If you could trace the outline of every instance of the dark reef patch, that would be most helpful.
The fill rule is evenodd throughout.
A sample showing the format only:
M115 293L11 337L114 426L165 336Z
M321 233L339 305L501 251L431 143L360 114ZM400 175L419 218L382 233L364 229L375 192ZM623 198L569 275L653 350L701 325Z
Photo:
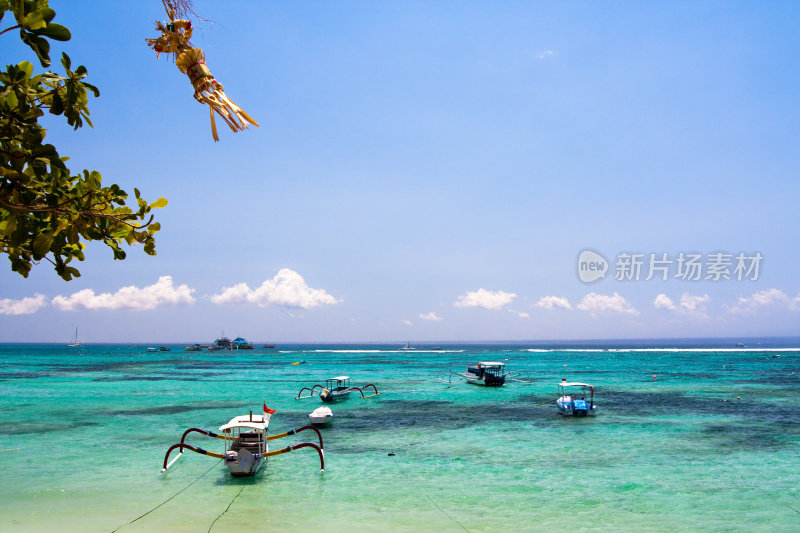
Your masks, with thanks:
M36 423L24 421L10 426L4 426L0 427L0 435L12 435L38 434L62 432L73 430L81 430L87 427L100 425L98 423L89 421L71 424L45 423L38 422Z
M122 410L105 411L105 414L113 416L121 415L130 416L164 415L181 413L199 410L226 409L239 408L246 408L247 404L240 402L222 402L218 403L205 403L201 405L172 405Z

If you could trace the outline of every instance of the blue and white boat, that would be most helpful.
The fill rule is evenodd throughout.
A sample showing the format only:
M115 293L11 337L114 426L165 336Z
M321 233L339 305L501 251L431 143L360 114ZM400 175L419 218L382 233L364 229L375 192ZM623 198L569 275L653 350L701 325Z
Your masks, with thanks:
M558 385L559 397L556 403L559 411L562 415L569 416L580 416L595 415L597 407L593 399L594 391L594 387L589 384L578 382L567 382L565 378Z

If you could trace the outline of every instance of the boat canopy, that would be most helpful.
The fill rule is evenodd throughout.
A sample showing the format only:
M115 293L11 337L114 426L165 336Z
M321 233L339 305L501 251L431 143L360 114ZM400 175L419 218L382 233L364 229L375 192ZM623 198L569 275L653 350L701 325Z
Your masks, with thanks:
M577 386L588 387L593 389L593 386L589 384L578 382L561 382L560 381L559 386L565 387L570 386Z
M329 379L337 381L342 381L350 379L349 376L340 376L331 378Z
M501 362L483 361L479 363L479 367L483 368L492 367L501 367L505 366L505 363Z
M243 415L231 419L227 424L220 426L219 431L226 431L235 428L241 428L257 430L265 430L268 424L264 422L263 415L252 415L252 418L248 415Z

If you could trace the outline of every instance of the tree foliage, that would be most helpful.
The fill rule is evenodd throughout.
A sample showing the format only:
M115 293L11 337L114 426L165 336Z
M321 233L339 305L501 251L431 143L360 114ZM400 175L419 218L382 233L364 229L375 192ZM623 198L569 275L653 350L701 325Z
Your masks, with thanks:
M86 124L92 127L88 105L89 93L98 98L100 90L85 81L88 72L84 66L74 68L67 53L62 53L63 75L48 71L35 75L32 63L24 61L0 71L0 246L11 262L11 269L27 277L33 265L44 259L53 265L57 274L66 281L81 275L71 262L84 260L85 243L99 240L112 249L114 259L126 259L122 245L142 244L146 254L156 255L154 235L161 225L153 220L152 209L164 207L168 203L163 197L150 204L141 198L138 190L134 189L136 204L134 209L126 205L127 194L117 184L103 187L100 172L85 170L74 176L64 163L70 158L61 156L53 145L45 143L46 129L38 122L46 113L65 117L68 124L76 130ZM18 29L20 39L33 50L43 68L51 66L49 40L68 41L72 36L66 27L52 22L56 12L48 6L48 0L0 0L0 29L12 16L16 23L0 31L0 38L7 39Z

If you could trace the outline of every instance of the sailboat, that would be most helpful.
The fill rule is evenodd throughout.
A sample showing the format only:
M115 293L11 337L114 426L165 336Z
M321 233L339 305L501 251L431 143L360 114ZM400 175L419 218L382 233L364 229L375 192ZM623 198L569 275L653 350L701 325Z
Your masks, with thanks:
M69 345L67 346L74 347L78 347L82 346L79 340L78 339L78 328L76 328L75 333Z

